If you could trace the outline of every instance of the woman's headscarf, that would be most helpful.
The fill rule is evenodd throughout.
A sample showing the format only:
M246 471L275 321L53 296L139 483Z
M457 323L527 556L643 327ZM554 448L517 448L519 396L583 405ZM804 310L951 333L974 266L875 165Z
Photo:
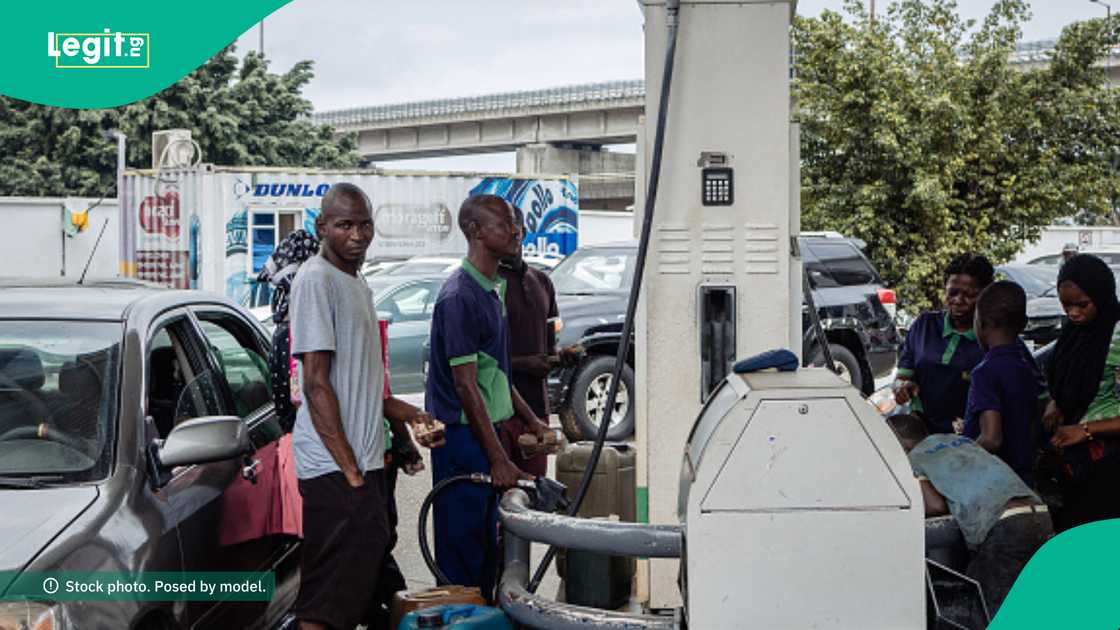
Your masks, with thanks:
M1092 322L1080 326L1067 323L1063 328L1047 371L1047 379L1051 396L1063 413L1067 424L1077 423L1085 414L1099 390L1115 326L1120 319L1120 306L1117 299L1115 278L1110 268L1100 259L1092 255L1082 254L1070 258L1061 268L1057 282L1058 286L1067 281L1076 285L1091 299L1098 312L1097 316Z
M270 282L274 287L271 302L271 309L273 313L273 321L278 324L287 320L291 282L302 263L319 252L319 241L313 234L302 229L294 231L284 238L268 259L257 278L257 282Z

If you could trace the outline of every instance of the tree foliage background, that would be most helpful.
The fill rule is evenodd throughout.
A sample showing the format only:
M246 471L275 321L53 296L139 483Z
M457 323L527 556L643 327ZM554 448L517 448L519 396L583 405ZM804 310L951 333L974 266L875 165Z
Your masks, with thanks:
M867 241L868 253L888 283L898 288L908 311L939 305L943 291L943 268L954 254L979 251L998 263L1007 260L1056 218L1076 216L1110 219L1120 180L1114 163L1120 131L1120 99L1107 85L1101 62L1109 42L1115 42L1116 26L1101 19L1066 26L1047 67L1014 67L1011 59L1030 11L1024 0L1000 0L979 25L959 18L953 0L899 0L872 20L858 0L846 0L843 14L826 10L818 18L797 18L793 30L796 59L794 89L802 138L802 204L804 229L830 229Z
M231 46L170 87L147 99L118 108L102 110L76 110L42 106L0 96L0 195L115 197L116 141L102 136L106 130L117 129L128 135L127 164L131 167L150 167L152 131L173 128L189 129L200 146L204 161L215 164L325 167L351 167L357 165L356 139L351 135L336 137L332 128L316 126L302 116L312 113L312 105L300 93L313 76L311 61L299 62L284 74L269 73L266 59L251 51L240 63Z
M1047 67L1014 67L1011 59L1030 11L1025 0L998 0L983 23L960 19L954 0L897 0L872 20L859 0L846 0L843 12L823 11L817 18L795 18L792 35L796 53L794 91L802 139L802 207L804 228L835 230L867 241L869 255L911 312L940 303L945 265L953 255L971 250L1004 262L1055 219L1073 217L1080 223L1120 222L1113 210L1120 186L1120 96L1108 87L1100 60L1116 37L1120 18L1075 23L1064 29ZM301 62L284 74L269 73L266 60L251 52L240 63L230 47L177 83L149 99L110 110L71 110L39 106L0 96L0 195L114 196L116 147L102 132L117 128L129 136L127 162L132 168L149 165L151 131L170 128L190 128L208 163L235 165L350 167L357 165L356 140L302 118L313 109L300 92L312 77L312 62Z

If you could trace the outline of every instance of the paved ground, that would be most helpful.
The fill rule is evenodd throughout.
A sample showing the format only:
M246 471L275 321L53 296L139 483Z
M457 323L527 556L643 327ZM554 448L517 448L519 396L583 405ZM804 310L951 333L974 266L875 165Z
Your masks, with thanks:
M422 503L431 488L430 464L427 451L423 448L426 464L426 470L414 477L401 476L398 482L397 491L398 510L400 515L400 522L398 528L399 541L394 556L401 567L410 589L424 588L435 584L434 579L427 569L419 549L417 529L418 514ZM550 597L555 597L559 586L559 580L553 567L541 586L539 592ZM401 395L401 398L414 405L423 407L423 394ZM532 558L537 562L543 555L546 547L534 546ZM553 475L554 458L550 458L550 476ZM432 535L429 526L429 541Z

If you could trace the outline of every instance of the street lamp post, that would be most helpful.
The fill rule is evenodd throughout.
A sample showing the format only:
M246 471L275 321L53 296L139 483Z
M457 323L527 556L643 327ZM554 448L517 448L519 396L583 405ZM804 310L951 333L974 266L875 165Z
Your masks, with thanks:
M1107 83L1110 88L1112 84L1111 79L1111 62L1113 43L1110 36L1108 43L1108 48L1106 52L1105 66ZM1089 0L1090 2L1104 6L1106 9L1106 28L1111 29L1112 27L1111 16L1111 5L1101 0Z

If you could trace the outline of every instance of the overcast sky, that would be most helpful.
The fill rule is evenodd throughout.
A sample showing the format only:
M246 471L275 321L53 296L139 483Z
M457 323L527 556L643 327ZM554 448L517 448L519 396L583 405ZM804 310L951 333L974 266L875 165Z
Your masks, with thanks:
M636 0L412 0L295 0L264 20L264 48L274 71L285 71L300 59L315 61L315 78L304 91L318 111L643 77L642 17ZM1065 24L1104 15L1104 8L1087 0L1033 0L1033 18L1024 28L1025 41L1057 37ZM493 154L383 164L424 168L513 170L512 154ZM962 16L981 20L994 0L957 0ZM840 9L842 0L799 0L798 13L814 16L825 8ZM256 26L238 39L239 50L257 49L260 41ZM889 0L876 0L880 11Z

